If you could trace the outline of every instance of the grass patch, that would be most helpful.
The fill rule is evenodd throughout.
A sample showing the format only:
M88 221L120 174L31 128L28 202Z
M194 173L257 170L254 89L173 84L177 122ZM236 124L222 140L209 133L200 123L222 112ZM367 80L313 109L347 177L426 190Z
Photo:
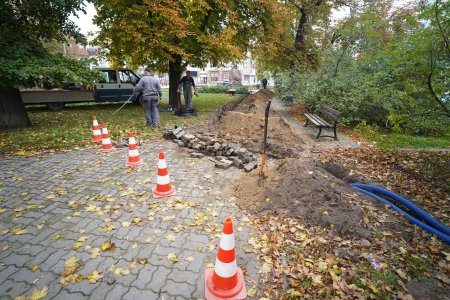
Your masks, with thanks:
M4 154L28 155L46 151L60 151L84 148L96 148L100 146L91 142L92 128L92 116L97 116L99 123L105 122L113 142L128 138L128 132L133 131L139 139L144 140L162 138L162 133L175 125L186 127L206 122L218 109L230 101L237 100L239 96L233 96L226 94L204 94L193 98L194 107L198 110L198 118L187 118L175 116L173 112L160 112L160 128L145 127L145 117L141 105L128 104L112 117L110 116L124 103L88 103L70 104L60 111L50 111L44 105L28 106L27 111L33 125L31 128L0 132L0 151ZM158 106L163 109L168 108L168 99L166 98Z
M361 135L365 138L371 141L377 142L378 146L383 149L400 148L450 148L450 132L448 132L444 135L439 137L424 136L404 134L398 133L382 133L378 127L366 125L358 125L354 130L355 134Z

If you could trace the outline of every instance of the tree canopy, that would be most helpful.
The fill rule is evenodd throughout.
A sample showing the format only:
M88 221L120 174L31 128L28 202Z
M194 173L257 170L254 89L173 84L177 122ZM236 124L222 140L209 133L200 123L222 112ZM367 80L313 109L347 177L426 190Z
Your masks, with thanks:
M17 87L23 80L27 76L26 71L29 65L33 65L40 60L44 61L48 59L48 52L43 45L44 42L55 40L65 41L65 36L73 36L79 41L84 41L83 37L79 32L77 27L68 17L72 14L83 10L83 0L46 1L24 0L8 0L0 2L0 22L2 26L0 33L0 49L2 49L0 57L0 87Z
M94 0L98 14L94 21L100 28L100 33L96 40L110 61L117 65L123 65L127 64L133 67L143 65L152 67L156 70L165 72L169 70L171 93L175 90L182 72L188 65L202 67L209 63L213 65L219 65L244 58L251 47L259 38L270 31L275 4L267 0L251 0L247 1L235 0L198 0L188 1L168 0L136 1L132 3L128 1L114 1Z

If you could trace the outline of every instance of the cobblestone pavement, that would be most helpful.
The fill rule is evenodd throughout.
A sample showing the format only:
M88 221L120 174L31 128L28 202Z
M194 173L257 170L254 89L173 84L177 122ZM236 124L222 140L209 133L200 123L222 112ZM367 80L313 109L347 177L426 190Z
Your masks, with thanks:
M108 154L93 150L84 150L26 158L22 157L0 158L0 299L13 299L20 295L29 295L35 290L48 286L47 299L190 299L203 298L203 274L206 267L214 263L223 222L228 215L233 218L236 238L237 264L244 270L248 288L255 289L258 278L258 263L255 253L247 253L250 246L247 241L251 235L250 221L223 192L226 186L243 172L233 167L227 170L217 170L208 158L192 159L186 150L168 141L151 141L138 146L140 155L146 165L135 168L126 168L127 147ZM165 151L171 182L177 188L177 195L169 198L156 200L151 197L151 188L155 186L158 155L160 150ZM81 259L82 265L75 273L84 276L81 282L63 285L59 282L64 278L61 274L65 269L65 261L74 256ZM102 272L103 279L91 284L86 277L94 271ZM117 247L114 252L99 250L109 240ZM175 263L168 258L169 253L175 255L179 261Z

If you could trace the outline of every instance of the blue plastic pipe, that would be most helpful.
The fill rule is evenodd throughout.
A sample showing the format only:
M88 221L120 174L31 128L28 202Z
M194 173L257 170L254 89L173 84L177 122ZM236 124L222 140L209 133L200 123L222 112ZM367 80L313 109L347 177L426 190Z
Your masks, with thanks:
M413 203L397 194L383 188L377 186L366 184L362 184L354 183L352 187L364 194L365 194L391 207L396 211L402 214L412 223L417 225L432 234L436 236L450 246L450 229L435 219L426 212L415 205ZM423 220L422 222L390 201L379 196L376 194L380 194L398 203L402 204Z

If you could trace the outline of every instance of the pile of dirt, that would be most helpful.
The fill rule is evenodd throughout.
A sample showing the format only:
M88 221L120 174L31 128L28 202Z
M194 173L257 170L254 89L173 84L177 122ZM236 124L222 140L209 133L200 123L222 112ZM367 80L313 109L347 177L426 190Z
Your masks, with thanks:
M231 192L240 208L245 209L254 214L263 215L270 213L284 214L293 217L300 217L310 224L334 229L338 233L342 235L354 235L366 238L371 236L371 232L361 227L361 221L363 214L363 210L351 203L349 195L354 194L354 190L346 183L329 172L325 168L341 171L338 166L329 165L325 167L319 162L314 162L309 159L300 159L289 158L277 161L277 166L266 168L265 174L269 176L262 181L258 181L258 176L255 172L248 176L241 176L233 187ZM347 180L358 181L347 174L338 174Z
M212 119L206 128L202 127L197 128L197 132L208 132L216 135L219 137L241 143L250 151L257 153L261 153L264 135L264 127L265 121L264 116L267 102L275 96L270 90L261 90L256 93L248 95L238 101L226 106ZM304 150L302 146L305 143L301 135L290 126L284 119L280 117L271 109L268 124L268 135L266 151L267 155L274 158L296 157L298 153Z

